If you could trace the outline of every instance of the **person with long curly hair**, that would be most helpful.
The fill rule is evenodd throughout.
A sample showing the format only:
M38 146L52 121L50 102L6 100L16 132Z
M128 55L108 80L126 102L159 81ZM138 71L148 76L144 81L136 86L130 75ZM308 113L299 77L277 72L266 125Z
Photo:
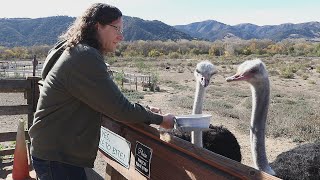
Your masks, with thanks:
M108 4L96 3L91 6L79 17L75 21L64 34L60 36L60 40L49 52L44 64L41 75L42 81L42 85L33 123L29 131L31 142L31 146L30 150L32 158L33 165L37 175L40 180L64 180L66 179L83 180L87 179L84 168L87 167L92 168L97 154L100 135L101 120L102 116L106 116L118 121L128 123L138 123L157 124L164 128L169 129L173 128L174 116L170 113L162 115L159 108L153 107L148 109L137 103L131 103L122 93L113 81L108 73L108 69L104 61L104 54L111 52L115 52L117 46L123 39L123 22L121 10Z

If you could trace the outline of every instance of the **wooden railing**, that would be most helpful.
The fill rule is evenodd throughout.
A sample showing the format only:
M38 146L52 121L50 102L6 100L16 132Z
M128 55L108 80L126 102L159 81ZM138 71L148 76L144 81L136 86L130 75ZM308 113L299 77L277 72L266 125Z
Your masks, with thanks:
M105 179L132 179L136 180L143 179L157 179L161 180L166 179L232 179L278 179L278 178L240 163L211 152L203 148L200 148L188 142L164 132L159 131L156 126L150 126L142 124L126 124L118 122L104 116L102 123L102 129L106 129L114 134L123 141L129 142L128 145L130 156L127 167L123 166L120 162L100 147L99 152L102 153L104 159L108 164L106 168L106 175ZM27 100L27 105L7 106L0 106L0 115L7 115L28 114L28 129L32 124L33 116L36 106L39 94L38 87L38 82L39 78L35 77L31 77L23 80L0 80L0 92L24 92ZM136 150L138 143L148 148L152 153L152 158L150 158L147 165L144 161L141 165L146 165L146 171L149 175L144 174L136 168L139 163L136 162L137 157ZM0 132L0 142L10 141L14 141L16 137L16 132ZM0 156L9 155L13 154L13 149L8 149L0 151ZM90 174L96 173L90 169ZM89 179L94 179L93 175L91 175Z
M103 157L108 164L106 168L106 179L132 179L136 180L145 179L157 179L161 180L168 179L197 179L202 180L225 179L278 179L278 178L268 174L222 156L202 148L196 146L190 143L165 132L161 132L155 127L149 126L142 124L124 124L113 120L104 116L102 126L117 134L131 143L131 149L130 164L128 168L123 166L115 159L101 149L100 151L103 155ZM150 166L150 176L148 178L137 170L136 163L136 157L135 148L138 142L152 149L152 156Z
M0 116L5 115L20 115L27 114L27 129L29 129L32 124L33 118L33 114L35 111L39 93L38 85L39 77L29 77L26 79L9 79L5 80L0 78L0 93L24 93L24 96L27 101L26 105L3 106L0 106ZM12 130L12 132L8 131L9 132L0 132L0 142L15 141L17 132ZM14 151L14 148L9 148L0 150L0 156L13 155ZM29 140L29 137L26 129L26 139Z

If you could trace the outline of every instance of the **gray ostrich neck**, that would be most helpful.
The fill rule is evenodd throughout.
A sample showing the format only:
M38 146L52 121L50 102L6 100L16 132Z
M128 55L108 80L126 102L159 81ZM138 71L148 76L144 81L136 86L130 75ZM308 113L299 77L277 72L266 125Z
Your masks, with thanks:
M204 97L205 91L205 86L204 88L198 80L196 83L196 88L194 102L193 107L192 114L202 114L202 110ZM191 131L191 143L194 144L199 147L203 147L203 144L202 131Z
M269 170L270 168L266 155L265 146L265 132L266 122L268 110L270 94L269 80L267 77L264 81L254 85L251 85L252 97L252 108L251 125L250 132L251 150L255 167L258 169L265 170Z
M204 88L198 80L196 84L196 89L194 101L193 107L192 114L202 114L203 101L205 92L205 86Z

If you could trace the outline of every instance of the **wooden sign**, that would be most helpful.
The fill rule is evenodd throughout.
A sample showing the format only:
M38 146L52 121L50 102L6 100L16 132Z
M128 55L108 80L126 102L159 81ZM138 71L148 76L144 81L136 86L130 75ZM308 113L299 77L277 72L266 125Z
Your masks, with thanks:
M119 163L128 169L130 164L130 155L131 143L124 138L104 127L101 127L101 133L100 137L99 148L116 160Z

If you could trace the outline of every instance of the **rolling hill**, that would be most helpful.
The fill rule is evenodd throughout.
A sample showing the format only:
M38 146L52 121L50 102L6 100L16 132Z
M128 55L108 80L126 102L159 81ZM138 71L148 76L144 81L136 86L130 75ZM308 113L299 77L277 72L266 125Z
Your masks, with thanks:
M274 25L259 26L252 24L247 23L233 26L228 25L212 20L206 20L208 21L197 22L185 25L179 25L173 26L181 31L189 34L193 36L193 37L206 39L212 41L219 39L220 40L226 37L235 37L248 40L249 39L270 39L276 41L280 41L284 39L288 39L292 38L294 39L299 38L303 38L309 40L320 41L320 22L309 22L297 24L287 23L286 24Z
M320 22L309 22L298 24L288 24L260 26L252 24L241 24L233 26L212 20L197 22L185 25L181 25L171 26L157 20L150 21L141 19L136 17L124 16L124 37L125 41L145 40L171 40L188 39L186 40L199 39L212 41L219 40L223 40L224 38L257 39L270 39L275 41L279 41L290 38L302 38L313 41L320 41ZM65 31L75 19L74 17L64 16L53 16L51 17L37 18L33 19L27 18L0 18L0 46L6 46L10 47L19 46L48 45L52 45L57 41L57 37Z

